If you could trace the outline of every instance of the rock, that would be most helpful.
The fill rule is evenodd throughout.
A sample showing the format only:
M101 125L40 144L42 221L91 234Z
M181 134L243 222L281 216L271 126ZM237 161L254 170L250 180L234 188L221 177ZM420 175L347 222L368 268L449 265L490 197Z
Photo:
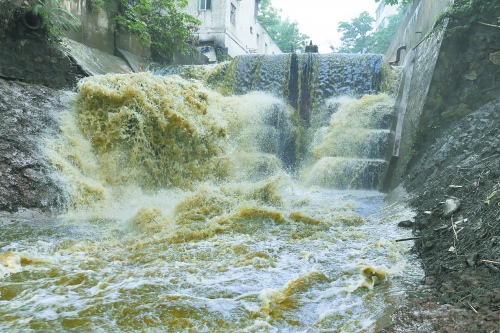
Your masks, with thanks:
M470 81L477 80L478 76L478 75L476 70L469 70L469 71L465 73L464 77L465 79Z
M432 241L429 241L425 242L424 246L428 249L432 248L433 246L434 245Z
M448 217L450 216L459 209L461 204L460 200L456 199L451 199L451 198L446 200L443 209L443 217Z
M470 63L469 68L470 70L474 70L480 68L480 62L476 61L474 61Z
M56 211L65 207L67 203L68 194L66 186L58 176L54 167L50 164L42 146L43 138L59 134L58 116L67 109L61 97L66 93L38 86L2 80L0 79L0 141L0 211L16 211L20 209L34 209L46 211Z
M466 259L467 263L470 267L474 267L477 259L477 253L474 253L467 255Z
M489 59L493 64L498 65L500 66L500 51L492 53L489 54Z
M407 228L412 228L413 226L413 222L409 220L404 220L406 221L402 221L398 223L398 227Z

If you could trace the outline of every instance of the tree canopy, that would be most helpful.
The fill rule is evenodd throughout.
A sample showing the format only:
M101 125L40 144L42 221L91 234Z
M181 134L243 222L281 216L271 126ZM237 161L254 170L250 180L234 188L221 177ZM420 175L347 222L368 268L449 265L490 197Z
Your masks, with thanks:
M304 51L309 36L300 32L298 26L298 22L294 21L293 22L288 18L283 20L281 17L281 9L278 9L272 6L271 0L261 0L259 8L259 13L258 17L259 21L269 35L283 52L289 52L291 49Z
M398 9L398 13L387 17L388 23L386 26L381 28L376 31L372 31L375 20L368 12L363 12L357 17L351 20L351 22L340 22L338 26L338 31L344 35L341 37L342 45L335 51L339 52L350 53L385 53L387 50L391 42L404 15L405 7L401 5Z
M357 17L351 20L351 22L339 22L338 27L338 31L344 35L341 38L342 44L338 52L355 53L367 53L367 45L368 33L372 30L372 26L375 20L367 11L363 12Z
M135 34L140 40L144 44L150 45L152 57L155 60L161 62L169 62L175 51L185 52L188 48L188 42L194 38L193 35L198 26L201 22L192 16L180 10L188 5L188 0L121 0L121 4L120 12L115 19L120 28Z

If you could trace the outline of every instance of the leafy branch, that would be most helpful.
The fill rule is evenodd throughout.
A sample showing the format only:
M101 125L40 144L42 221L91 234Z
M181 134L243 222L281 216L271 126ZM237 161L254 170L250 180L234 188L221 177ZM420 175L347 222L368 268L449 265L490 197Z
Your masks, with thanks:
M80 24L80 20L70 12L60 6L60 0L37 0L36 4L30 7L29 11L35 16L39 16L43 18L44 26L51 36L62 36L64 32L72 29L76 31L79 31L77 24Z
M130 2L127 0L120 0L120 13L116 15L115 20L120 30L127 31L137 36L142 44L150 46L153 59L162 62L167 62L171 61L174 51L187 52L189 48L188 45L194 41L194 34L201 22L192 16L180 10L188 5L188 0L140 0L136 2Z

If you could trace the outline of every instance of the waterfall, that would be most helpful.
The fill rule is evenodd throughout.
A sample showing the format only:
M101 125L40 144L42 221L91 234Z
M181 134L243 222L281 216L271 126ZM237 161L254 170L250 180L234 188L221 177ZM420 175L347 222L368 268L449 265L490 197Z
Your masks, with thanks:
M386 166L385 157L392 118L393 106L390 98L362 99L364 95L376 95L380 92L382 81L382 56L370 54L341 54L294 53L275 55L245 55L235 57L231 63L214 67L206 66L169 66L155 71L160 75L168 75L177 74L189 79L203 80L227 95L243 95L253 91L261 91L270 93L284 101L295 110L291 120L280 122L279 112L275 105L263 113L275 116L264 116L275 134L257 134L262 138L268 135L262 151L277 155L289 170L297 171L312 163L303 176L307 184L341 188L357 188L376 189ZM318 143L318 134L327 131L331 120L333 127L322 143ZM336 117L346 117L346 113L350 113L351 122L337 122ZM340 103L335 101L342 96L351 98ZM328 150L324 147L328 145L336 147ZM333 114L339 110L345 109L338 115ZM322 147L314 147L315 142ZM316 153L311 157L311 150ZM320 149L323 153L317 154Z
M369 55L298 55L259 56L238 56L233 62L211 66L167 67L151 73L118 74L90 77L81 81L71 107L58 118L60 132L41 141L43 152L69 190L67 212L48 221L20 221L0 216L4 236L0 241L0 332L36 330L102 332L360 332L376 331L377 319L388 315L390 302L406 291L399 277L420 279L419 265L407 263L408 243L393 240L406 237L396 224L412 217L412 211L396 205L384 209L384 195L376 191L382 168L392 114L392 98L381 92L381 56Z

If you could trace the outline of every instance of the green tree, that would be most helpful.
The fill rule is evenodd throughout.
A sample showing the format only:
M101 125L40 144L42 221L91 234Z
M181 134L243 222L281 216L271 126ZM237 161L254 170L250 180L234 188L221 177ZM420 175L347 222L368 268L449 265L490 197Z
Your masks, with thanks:
M375 20L367 11L363 12L357 17L351 20L351 22L339 22L338 27L338 31L344 35L341 38L342 44L339 49L339 52L352 53L367 53L367 42L369 38L369 33L372 29L372 26Z
M43 19L44 28L46 29L50 36L58 38L64 35L64 32L71 29L78 31L78 25L80 22L78 18L60 5L61 0L37 0L34 5L30 6L28 10L35 16L41 16ZM26 0L23 4L29 4Z
M144 44L150 45L152 57L155 61L166 63L170 62L175 51L184 52L188 50L188 44L194 39L193 35L198 26L201 22L192 16L180 10L188 5L188 0L139 0L133 1L125 0L121 0L121 5L120 14L114 17L119 27L136 35L140 40Z
M387 17L389 23L384 27L376 31L369 36L367 44L367 51L373 53L385 54L386 53L403 18L405 11L405 7L401 5L398 9L398 14L392 15Z
M280 49L284 52L290 51L291 49L304 51L307 41L310 37L307 35L300 32L298 26L298 22L295 21L291 22L287 17L284 21L281 17L281 9L277 9L272 6L271 0L263 0L260 2L258 19L261 24Z

